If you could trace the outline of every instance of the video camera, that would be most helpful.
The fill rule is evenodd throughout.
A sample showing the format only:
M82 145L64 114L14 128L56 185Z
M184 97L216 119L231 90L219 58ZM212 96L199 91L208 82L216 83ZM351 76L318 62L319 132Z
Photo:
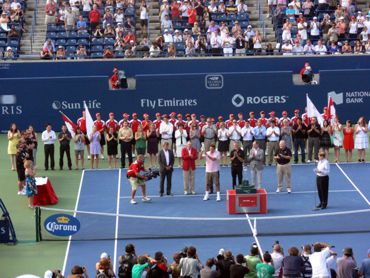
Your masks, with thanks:
M147 180L152 180L150 179L157 178L160 174L159 169L155 168L149 168L147 172L146 170L142 175L145 177L147 177Z

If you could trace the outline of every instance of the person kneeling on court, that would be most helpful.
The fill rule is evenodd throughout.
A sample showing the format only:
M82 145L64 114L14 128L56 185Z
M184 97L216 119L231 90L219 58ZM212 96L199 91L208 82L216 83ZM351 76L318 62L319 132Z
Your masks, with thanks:
M145 172L144 163L144 156L142 155L137 155L137 160L132 163L129 167L128 171L127 172L127 178L128 178L132 188L131 200L130 203L133 204L138 204L135 200L135 196L137 189L137 187L141 187L142 191L142 201L145 202L149 202L152 200L146 196L146 187L145 182L148 178L141 174L144 170Z
M317 188L320 202L317 206L317 208L322 209L326 209L328 202L329 179L330 166L329 162L326 158L325 155L326 155L324 151L320 151L319 156L319 160L317 166L315 170L317 176L316 179Z

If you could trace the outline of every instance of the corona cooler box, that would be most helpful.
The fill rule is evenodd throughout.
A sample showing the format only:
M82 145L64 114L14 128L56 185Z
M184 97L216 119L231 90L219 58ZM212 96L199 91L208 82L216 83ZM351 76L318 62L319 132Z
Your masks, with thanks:
M257 189L257 193L249 194L237 194L235 190L227 190L227 210L228 214L236 214L259 213L267 213L267 195L265 189Z

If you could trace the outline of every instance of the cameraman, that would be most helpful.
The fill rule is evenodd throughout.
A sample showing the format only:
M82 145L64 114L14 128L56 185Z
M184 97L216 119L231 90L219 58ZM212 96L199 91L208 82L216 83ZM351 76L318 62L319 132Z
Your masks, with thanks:
M321 278L327 277L331 277L331 274L329 269L327 265L327 260L333 252L330 249L330 245L326 243L320 243L318 242L313 245L314 254L310 255L309 260L311 264L312 268L312 276L313 278L318 277L323 277Z
M129 167L128 171L127 172L127 178L128 178L132 188L131 200L130 203L133 204L138 204L135 200L135 195L138 187L140 186L142 191L142 201L145 202L149 202L152 200L146 196L146 187L145 182L148 178L139 173L145 171L144 164L144 156L140 154L140 155L137 156L137 160L132 163Z
M116 90L120 89L121 85L120 79L119 76L119 72L117 68L113 68L113 74L110 78L109 80L111 87L112 90Z

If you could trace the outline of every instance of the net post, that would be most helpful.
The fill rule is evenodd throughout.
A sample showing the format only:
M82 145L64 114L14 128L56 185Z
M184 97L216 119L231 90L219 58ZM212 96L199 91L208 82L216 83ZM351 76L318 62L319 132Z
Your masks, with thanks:
M40 207L36 207L35 210L35 222L36 238L36 242L40 242L42 240L41 231L41 226L40 222L41 216L41 211Z

